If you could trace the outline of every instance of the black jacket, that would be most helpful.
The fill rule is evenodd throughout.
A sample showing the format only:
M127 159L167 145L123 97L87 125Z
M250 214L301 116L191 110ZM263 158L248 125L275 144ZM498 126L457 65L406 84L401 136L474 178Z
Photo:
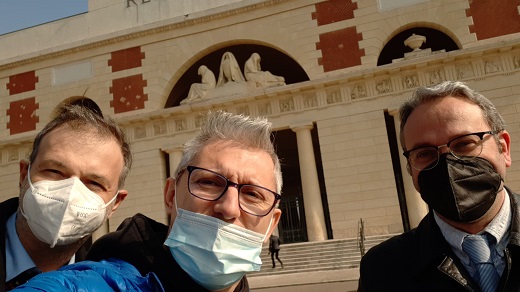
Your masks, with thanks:
M272 252L279 251L280 249L280 247L281 241L278 236L272 235L271 235L269 243L269 252L274 253Z
M1 251L0 256L0 292L5 292L6 274L6 248L5 243L6 231L6 223L10 216L16 212L18 207L18 198L12 198L0 203L0 247Z
M137 268L143 276L152 271L157 275L166 291L175 291L206 292L208 290L198 284L178 265L167 248L163 245L167 237L168 231L168 226L153 220L141 214L137 214L132 217L125 219L115 232L107 234L95 241L87 255L87 259L97 261L113 257L129 262ZM235 290L235 292L245 292L249 291L248 283L245 275Z
M370 249L362 259L360 266L360 275L358 291L442 291L446 292L457 291L480 291L477 283L475 283L449 245L445 240L435 220L432 211L420 223L418 227L400 235L394 237ZM506 261L506 267L504 271L497 291L520 291L520 196L508 190L511 200L512 219L510 233L510 240L505 251Z
M6 274L6 248L5 244L6 232L6 223L10 216L16 212L18 208L19 198L15 197L0 203L0 247L1 251L0 256L0 292L5 292ZM76 252L75 261L78 262L84 260L86 253L87 249L89 248L91 243L91 238Z

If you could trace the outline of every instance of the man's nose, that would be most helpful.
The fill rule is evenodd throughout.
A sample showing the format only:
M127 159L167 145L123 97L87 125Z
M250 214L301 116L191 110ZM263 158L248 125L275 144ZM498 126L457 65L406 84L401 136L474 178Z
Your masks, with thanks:
M214 206L214 211L220 214L224 220L229 220L240 217L239 197L238 190L238 186L230 183L224 195L218 200Z
M450 149L447 144L438 146L438 151L440 155L447 153L450 153Z

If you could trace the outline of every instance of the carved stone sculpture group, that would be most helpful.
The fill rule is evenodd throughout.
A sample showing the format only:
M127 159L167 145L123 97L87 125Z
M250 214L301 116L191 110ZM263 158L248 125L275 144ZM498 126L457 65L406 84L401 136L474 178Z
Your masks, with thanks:
M244 63L244 75L234 56L231 52L225 52L222 57L219 71L218 80L215 77L214 73L204 65L199 66L198 73L201 77L201 83L192 83L187 97L179 103L184 104L229 95L240 93L244 93L252 89L258 89L285 85L285 81L284 77L274 75L268 71L262 71L260 63L262 57L257 53L253 53L249 59Z

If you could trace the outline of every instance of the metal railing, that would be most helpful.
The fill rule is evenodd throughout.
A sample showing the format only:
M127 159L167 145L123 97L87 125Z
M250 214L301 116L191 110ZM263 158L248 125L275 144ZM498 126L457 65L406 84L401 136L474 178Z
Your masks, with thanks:
M361 217L358 223L358 230L359 228L357 244L361 255L361 258L365 253L365 236L364 225L364 221Z

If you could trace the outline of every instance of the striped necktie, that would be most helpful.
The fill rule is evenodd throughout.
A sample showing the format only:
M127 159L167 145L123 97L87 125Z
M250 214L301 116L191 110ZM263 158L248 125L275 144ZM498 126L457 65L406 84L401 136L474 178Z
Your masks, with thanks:
M477 271L474 277L483 292L493 292L497 289L500 278L496 269L491 259L491 253L486 236L484 235L469 235L464 238L462 245L463 250L469 257L471 261L475 266Z

